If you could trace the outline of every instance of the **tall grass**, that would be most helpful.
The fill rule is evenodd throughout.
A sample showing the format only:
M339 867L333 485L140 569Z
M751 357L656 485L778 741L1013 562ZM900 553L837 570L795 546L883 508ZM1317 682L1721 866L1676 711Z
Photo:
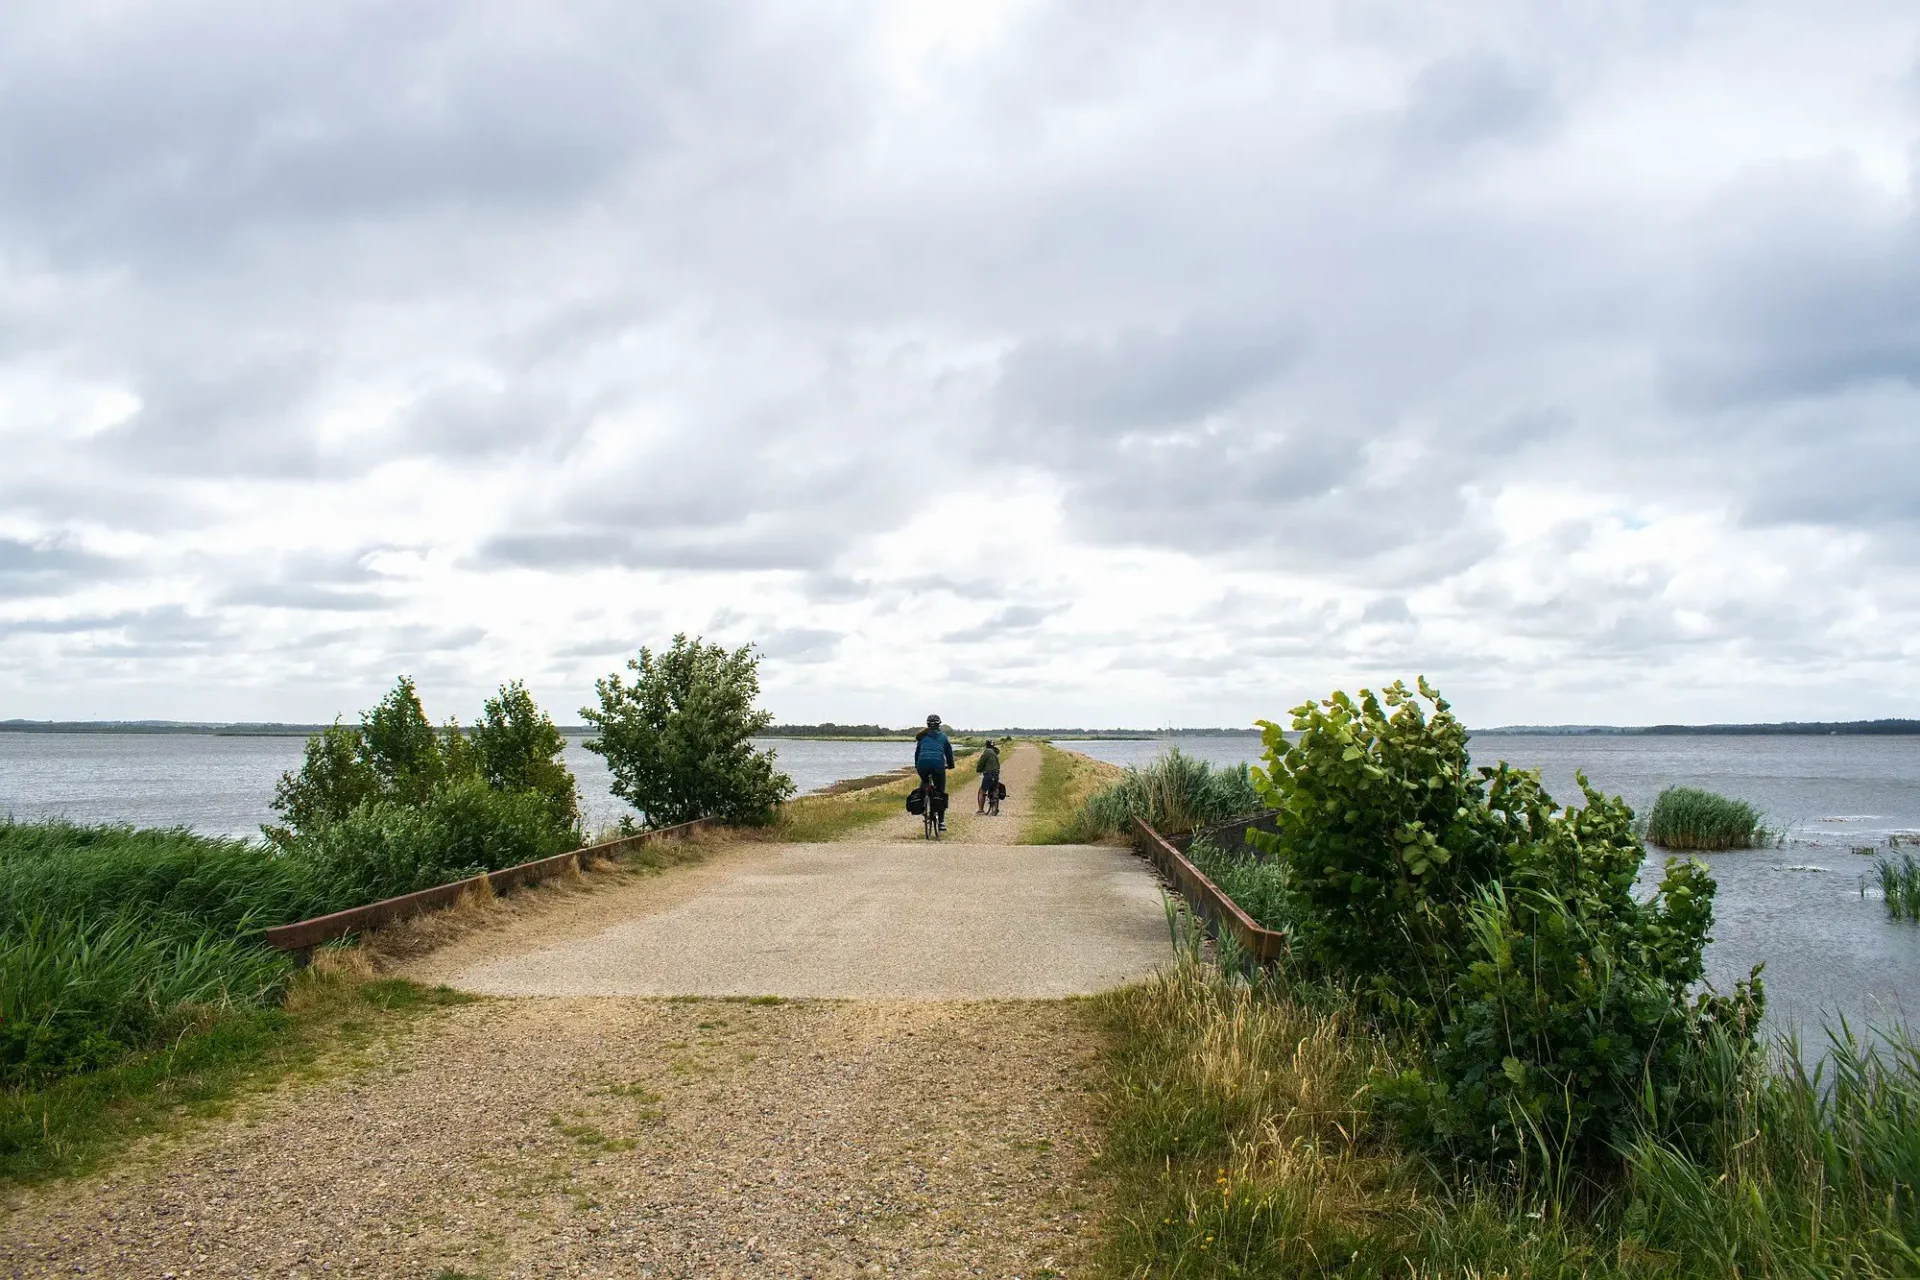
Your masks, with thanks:
M1891 857L1876 858L1874 871L1890 918L1920 921L1920 864L1912 854L1903 854L1898 861Z
M1088 797L1076 815L1083 838L1097 838L1125 832L1135 816L1144 819L1161 833L1185 833L1203 826L1259 812L1262 806L1247 765L1215 766L1173 748L1145 766L1129 766L1116 781Z
M1704 1062L1702 1089L1724 1100L1716 1122L1677 1137L1664 1117L1646 1113L1645 1137L1628 1145L1609 1169L1577 1175L1551 1167L1525 1172L1437 1164L1403 1146L1373 1108L1373 1084L1417 1058L1419 1045L1382 1037L1340 989L1291 985L1283 975L1232 978L1189 954L1155 979L1099 998L1112 1030L1103 1095L1109 1132L1102 1157L1117 1192L1108 1261L1114 1273L1138 1276L1681 1277L1890 1277L1920 1274L1920 1052L1904 1034L1867 1043L1841 1027L1820 1066L1809 1071L1794 1044L1782 1043L1773 1067L1732 1046Z
M1750 804L1698 788L1675 786L1661 791L1648 815L1646 837L1649 842L1671 850L1704 851L1752 848L1765 842L1768 834L1759 813Z
M1229 851L1203 836L1193 841L1186 852L1188 859L1219 888L1259 924L1269 929L1284 930L1290 924L1292 915L1288 897L1289 878L1285 864L1275 858L1263 858L1251 850Z

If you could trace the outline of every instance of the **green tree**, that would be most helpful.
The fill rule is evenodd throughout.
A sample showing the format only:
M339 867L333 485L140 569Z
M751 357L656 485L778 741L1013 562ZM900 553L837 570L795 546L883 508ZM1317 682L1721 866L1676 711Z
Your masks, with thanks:
M381 795L381 778L365 760L365 745L359 729L336 723L307 740L301 769L283 773L276 785L271 807L282 819L283 825L265 825L261 829L271 843L284 847L298 834L343 819L357 806Z
M579 827L579 805L576 781L561 757L567 742L521 681L513 681L501 687L497 695L485 702L481 719L474 724L470 740L477 773L491 786L500 790L529 790L539 794L559 828L572 832Z
M447 775L438 733L424 711L411 676L402 675L388 694L362 717L361 735L365 746L365 758L381 779L385 794L405 804L421 803Z
M748 823L765 821L795 789L791 778L776 770L773 752L756 750L749 739L772 723L770 714L754 707L758 696L757 659L749 645L731 651L677 633L669 650L657 655L644 646L626 666L634 673L630 684L617 671L596 683L599 705L581 711L599 733L584 746L604 756L613 777L613 791L641 811L653 826L671 825L707 816Z

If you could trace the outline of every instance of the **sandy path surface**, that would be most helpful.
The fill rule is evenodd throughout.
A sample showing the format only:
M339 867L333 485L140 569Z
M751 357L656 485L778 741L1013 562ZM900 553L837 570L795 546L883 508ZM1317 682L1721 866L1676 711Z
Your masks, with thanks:
M1002 780L1010 795L996 818L975 814L979 779L971 759L962 761L957 769L949 772L948 783L950 798L948 830L940 843L1013 845L1017 840L1031 806L1040 771L1041 753L1039 746L1024 742L1002 756ZM859 834L860 839L925 842L923 818L903 812Z
M646 882L625 902L623 888L562 902L522 928L472 934L407 968L408 977L498 995L757 995L907 999L1043 998L1090 993L1142 977L1165 961L1169 945L1159 886L1128 850L1087 846L990 846L917 842L897 844L854 843L758 846L758 856L740 854L678 896L656 895Z
M1078 1275L1098 1200L1087 1169L1097 1134L1088 1104L1097 1034L1078 1002L960 1004L675 1002L627 999L489 1001L448 1011L404 1042L387 1065L304 1088L284 1088L236 1119L192 1134L172 1150L104 1176L35 1192L0 1224L0 1275L494 1277Z

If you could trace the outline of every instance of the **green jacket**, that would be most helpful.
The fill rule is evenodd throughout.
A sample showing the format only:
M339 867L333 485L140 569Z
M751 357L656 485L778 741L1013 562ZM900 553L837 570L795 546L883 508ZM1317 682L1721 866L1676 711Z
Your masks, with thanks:
M981 774L996 773L1000 770L1001 764L998 748L988 747L981 752L978 763L978 769Z

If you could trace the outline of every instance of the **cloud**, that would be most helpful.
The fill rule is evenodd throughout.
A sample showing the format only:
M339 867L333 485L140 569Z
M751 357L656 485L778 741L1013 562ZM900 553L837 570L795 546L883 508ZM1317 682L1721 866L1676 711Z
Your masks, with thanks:
M730 643L761 642L769 704L789 720L913 720L931 671L982 672L963 722L1243 723L1340 684L1423 668L1458 684L1476 722L1881 715L1920 703L1915 411L1920 411L1920 228L1913 207L1920 13L1869 0L1822 12L1766 0L1699 21L1698 7L1630 5L1579 15L1502 0L1485 6L1127 6L774 6L732 0L289 10L198 0L184 9L135 1L22 11L0 51L0 699L45 717L98 697L126 716L317 719L367 703L398 668L435 679L434 701L464 706L518 674L577 706L601 664L709 618ZM1794 94L1781 95L1778 50L1794 50Z

